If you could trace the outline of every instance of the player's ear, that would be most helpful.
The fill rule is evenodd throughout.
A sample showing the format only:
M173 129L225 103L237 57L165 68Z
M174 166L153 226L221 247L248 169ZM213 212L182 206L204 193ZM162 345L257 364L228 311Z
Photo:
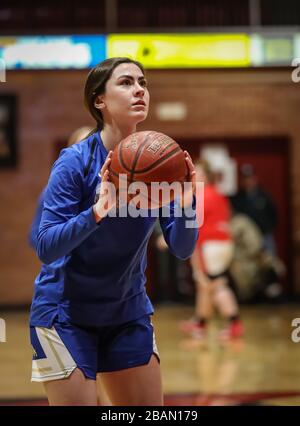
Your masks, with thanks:
M105 104L101 96L97 96L94 102L95 109L96 108L102 110L105 106Z

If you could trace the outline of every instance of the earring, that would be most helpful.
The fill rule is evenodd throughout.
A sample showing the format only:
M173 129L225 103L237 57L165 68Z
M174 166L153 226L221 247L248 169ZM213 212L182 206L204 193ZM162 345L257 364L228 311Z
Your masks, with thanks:
M94 107L98 109L103 109L104 107L104 106L103 102L99 103L94 103Z

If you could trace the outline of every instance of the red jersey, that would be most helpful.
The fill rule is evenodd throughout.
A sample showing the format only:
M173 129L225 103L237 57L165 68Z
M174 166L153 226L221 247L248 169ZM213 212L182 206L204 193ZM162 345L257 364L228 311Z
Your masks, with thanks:
M205 184L204 191L204 222L199 231L198 245L206 241L213 240L230 241L231 239L229 224L231 213L230 205L228 199L218 191L214 185L209 184ZM200 209L202 206L198 206Z

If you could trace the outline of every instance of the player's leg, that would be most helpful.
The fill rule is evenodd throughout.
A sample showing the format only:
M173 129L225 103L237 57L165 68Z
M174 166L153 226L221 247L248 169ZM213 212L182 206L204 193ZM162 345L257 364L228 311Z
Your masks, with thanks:
M228 337L240 337L243 333L243 328L239 316L239 307L235 296L228 284L228 269L232 260L234 247L231 241L211 241L204 247L205 251L205 256L208 274L211 280L212 286L214 304L223 317L229 321L229 326L222 333L223 336L228 335Z
M199 270L197 275L195 291L196 291L195 298L195 318L191 321L187 321L180 327L185 331L189 333L193 337L200 339L205 338L207 329L208 322L212 317L214 308L213 303L212 292L212 288L210 279L200 270Z
M197 319L201 319L202 318L206 320L210 319L213 313L212 292L211 280L203 273L200 270L198 279L196 282L196 305L195 310Z
M222 316L226 319L227 323L226 327L221 331L220 336L223 339L234 338L238 338L243 336L244 332L244 328L241 319L240 320L239 307L236 298L232 290L228 285L228 280L225 274L222 278L222 276L212 281L213 286L214 296L213 296L215 305Z
M214 304L223 317L227 318L233 317L238 315L239 310L236 298L233 292L228 285L228 269L233 257L233 244L229 241L214 241L207 245L206 250L206 259L207 267L211 281L211 286L213 294L213 298Z
M225 272L224 275L212 280L213 296L214 303L221 315L226 318L237 316L239 312L239 309L235 295L231 289L228 285L228 278Z
M101 376L110 399L113 405L124 406L158 406L163 405L163 401L161 377L160 366L156 356L152 355L148 364L122 370L108 373L102 373Z
M204 272L205 268L205 260L201 248L197 248L191 258L191 264L195 286L195 316L190 320L180 322L180 329L191 334L195 337L204 337L207 323L213 313L213 306L210 280Z
M80 369L76 368L67 379L55 380L44 382L44 387L49 401L49 405L54 406L97 406L97 396L96 381L91 379L86 378Z
M97 386L97 391L98 405L101 406L111 406L112 404L107 394L107 392L103 383L100 373L98 373L97 376L96 384Z

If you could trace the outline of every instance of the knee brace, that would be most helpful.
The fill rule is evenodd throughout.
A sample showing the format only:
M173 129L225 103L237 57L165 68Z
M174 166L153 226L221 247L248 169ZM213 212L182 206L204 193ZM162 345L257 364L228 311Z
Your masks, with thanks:
M229 271L228 269L218 274L208 274L208 273L206 274L208 278L212 279L210 280L215 280L219 278L225 278L227 282L229 279Z

